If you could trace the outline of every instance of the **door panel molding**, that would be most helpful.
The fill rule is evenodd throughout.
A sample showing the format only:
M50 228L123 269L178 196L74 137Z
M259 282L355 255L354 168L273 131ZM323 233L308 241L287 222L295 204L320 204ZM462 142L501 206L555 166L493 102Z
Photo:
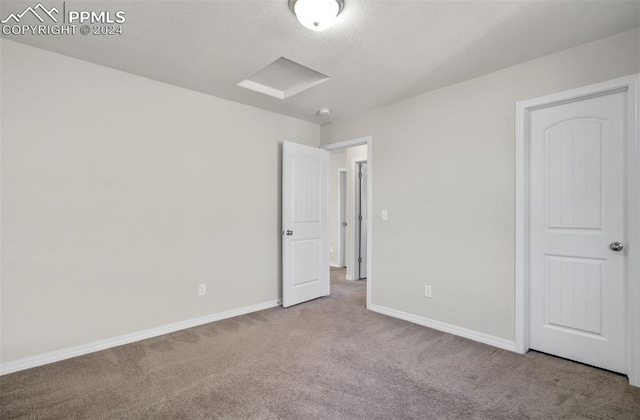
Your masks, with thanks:
M626 147L627 153L626 170L627 198L626 219L628 248L625 281L626 303L626 349L627 373L631 385L640 386L640 218L640 171L638 163L640 159L639 130L639 119L640 74L629 76L580 88L516 103L516 114L515 175L516 181L515 198L515 350L520 353L526 353L529 349L529 277L530 267L529 263L530 183L530 156L531 152L530 131L530 113L535 110L621 92L626 93L627 107Z

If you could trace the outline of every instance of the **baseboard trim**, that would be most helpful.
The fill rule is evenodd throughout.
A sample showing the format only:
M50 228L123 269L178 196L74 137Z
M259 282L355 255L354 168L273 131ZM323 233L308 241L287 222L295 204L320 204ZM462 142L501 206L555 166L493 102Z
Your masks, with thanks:
M417 324L441 331L465 338L510 351L515 352L515 342L461 327L445 323L424 317L373 304L369 309L374 312L400 319Z
M0 364L0 376L27 369L64 360L75 357L143 340L213 322L275 307L280 306L282 302L278 299L257 304L191 319L133 333L59 350Z
M334 264L332 263L331 262L330 267L337 268L343 268L338 264Z
M345 279L348 280L353 280L352 276L348 274L345 274Z

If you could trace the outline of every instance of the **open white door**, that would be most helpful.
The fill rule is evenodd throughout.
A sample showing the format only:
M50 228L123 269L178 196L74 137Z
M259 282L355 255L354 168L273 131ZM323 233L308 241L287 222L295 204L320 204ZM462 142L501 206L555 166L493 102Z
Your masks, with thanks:
M282 189L283 205L282 211L283 245L283 307L287 307L330 294L328 200L328 189L327 174L330 154L326 150L289 142L283 142L283 185Z

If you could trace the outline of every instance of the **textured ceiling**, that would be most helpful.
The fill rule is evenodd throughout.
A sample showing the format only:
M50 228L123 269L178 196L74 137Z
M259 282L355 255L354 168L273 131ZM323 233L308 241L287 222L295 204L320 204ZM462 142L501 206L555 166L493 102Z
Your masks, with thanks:
M314 32L302 27L288 9L287 0L217 1L68 1L64 4L67 10L125 10L127 19L122 36L10 36L4 38L164 82L322 124L332 120L353 117L370 109L636 27L640 20L640 1L525 1L469 1L447 0L413 1L371 1L345 0L345 7L335 26L323 32ZM287 58L329 76L330 80L292 97L282 100L241 88L236 84L281 57ZM3 0L0 4L1 18L37 2L16 2ZM328 118L315 114L322 107L333 110ZM44 5L61 7L62 1L41 0Z

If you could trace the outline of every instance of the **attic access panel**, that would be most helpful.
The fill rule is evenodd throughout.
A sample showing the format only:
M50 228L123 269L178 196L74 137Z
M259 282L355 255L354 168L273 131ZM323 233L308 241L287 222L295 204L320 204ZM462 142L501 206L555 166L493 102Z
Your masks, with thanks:
M314 70L283 57L275 61L248 78L238 83L238 86L257 92L283 100L309 89L330 79L330 77Z

